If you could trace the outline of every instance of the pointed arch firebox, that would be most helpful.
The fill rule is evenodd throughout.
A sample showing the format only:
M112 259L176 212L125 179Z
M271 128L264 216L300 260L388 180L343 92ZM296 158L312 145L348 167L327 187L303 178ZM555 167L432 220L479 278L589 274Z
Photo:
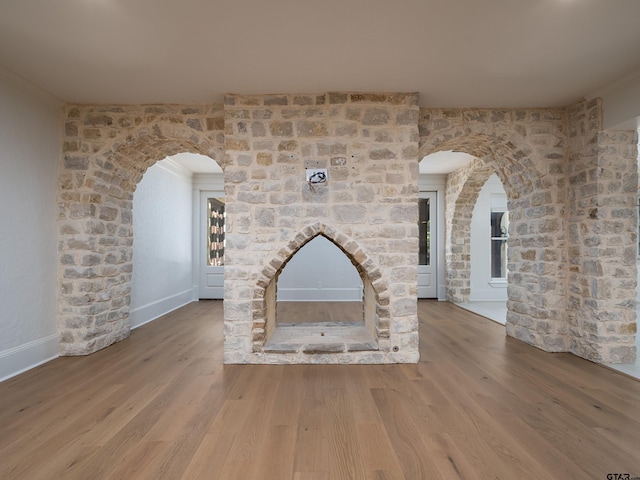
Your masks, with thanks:
M279 267L259 281L260 286L256 291L256 306L253 319L253 351L257 353L285 353L299 355L340 353L360 351L377 351L379 347L379 339L389 337L389 307L387 285L381 279L380 271L369 257L356 242L322 223L318 223L303 230L288 247L280 251L271 264ZM289 261L310 241L320 236L329 240L343 252L357 270L362 282L363 322L337 322L293 323L279 324L277 317L277 292L278 278Z

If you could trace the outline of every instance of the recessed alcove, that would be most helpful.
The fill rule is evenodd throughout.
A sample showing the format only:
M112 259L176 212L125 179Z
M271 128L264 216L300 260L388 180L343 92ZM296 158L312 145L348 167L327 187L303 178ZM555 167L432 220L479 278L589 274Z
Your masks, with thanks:
M322 354L377 350L375 294L368 275L356 260L326 236L318 234L306 242L285 261L274 276L266 290L266 315L267 319L266 338L263 349L264 353L287 353Z

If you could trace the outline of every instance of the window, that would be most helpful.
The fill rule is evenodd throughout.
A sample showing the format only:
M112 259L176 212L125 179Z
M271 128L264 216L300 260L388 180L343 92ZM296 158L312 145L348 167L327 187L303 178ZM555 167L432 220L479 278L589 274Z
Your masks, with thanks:
M430 207L430 198L419 198L419 205L419 265L430 265L431 259L430 257L431 253L431 240Z
M207 201L208 226L207 245L207 262L208 266L220 266L224 265L225 227L225 204L221 199L209 198Z
M502 211L491 211L491 275L492 279L506 279L507 275L507 250L508 228L508 212Z

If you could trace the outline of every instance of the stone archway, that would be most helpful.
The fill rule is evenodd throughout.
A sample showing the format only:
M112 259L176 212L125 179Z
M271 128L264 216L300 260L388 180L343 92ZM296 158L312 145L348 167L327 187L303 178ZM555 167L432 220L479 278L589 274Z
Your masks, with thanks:
M469 166L452 173L448 181L446 218L445 247L445 257L447 288L447 300L454 303L468 303L471 290L471 224L474 208L481 189L493 172L490 166L480 159L476 158Z
M561 208L563 190L557 188L564 180L561 162L565 155L560 127L556 128L557 136L548 135L545 148L533 147L527 131L541 131L540 124L519 124L517 112L468 111L446 119L423 116L427 122L420 131L430 134L421 141L421 156L441 150L450 150L468 153L476 158L470 165L449 175L447 181L446 206L446 278L448 300L455 302L466 302L470 293L470 224L474 205L480 190L491 174L495 172L500 179L507 194L510 220L507 334L548 351L566 351L568 347L566 324L562 313L565 307L565 287L566 249L563 212ZM504 122L497 124L488 120L499 114ZM549 127L543 130L548 133L555 130ZM546 162L545 169L539 167Z
M390 332L389 292L380 270L369 256L354 239L321 222L317 222L304 228L284 247L276 255L263 270L254 290L253 303L253 324L252 331L253 351L262 353L265 343L276 328L276 288L277 278L288 262L303 246L316 237L323 236L339 248L350 260L359 273L363 283L364 325L377 346L368 350L377 350L379 342L388 340ZM350 351L346 347L345 352Z
M201 153L225 165L225 193L234 199L237 232L229 239L244 248L242 236L256 226L265 229L250 259L237 248L235 261L224 275L234 282L232 302L240 335L225 353L225 362L262 362L251 351L251 294L245 280L256 280L257 271L238 267L266 258L265 251L278 250L284 240L272 231L274 214L287 216L287 228L300 228L303 217L328 218L365 247L391 284L390 309L393 322L387 347L398 346L400 353L390 353L379 361L418 361L414 253L417 246L417 159L440 150L461 150L474 156L499 175L509 198L511 225L507 334L548 351L568 351L598 362L629 362L635 358L636 225L637 155L635 134L603 131L601 101L581 102L564 109L419 109L416 94L371 95L330 93L310 96L227 96L223 105L68 106L64 112L63 154L60 165L58 205L59 262L58 327L61 355L88 354L129 335L128 315L131 269L131 202L134 189L146 168L159 159L178 152ZM334 192L336 204L329 207L326 188L314 196L296 186L304 168L326 167L342 190ZM322 121L284 121L277 115L299 115L311 105ZM344 182L359 175L370 184L359 184L347 192ZM449 203L452 221L463 198L456 193ZM391 149L374 143L388 137L392 130L397 141ZM451 247L466 241L448 236ZM326 114L329 110L346 114L342 118ZM254 128L259 141L249 143ZM405 251L403 258L385 252ZM331 130L340 138L327 137ZM267 197L272 205L261 205Z
M129 336L129 312L132 266L132 208L133 192L147 168L163 158L182 152L196 153L208 156L221 164L222 148L215 135L223 129L222 111L214 107L141 106L137 107L68 107L65 113L65 137L59 187L59 243L60 261L58 311L58 324L61 355L89 354Z

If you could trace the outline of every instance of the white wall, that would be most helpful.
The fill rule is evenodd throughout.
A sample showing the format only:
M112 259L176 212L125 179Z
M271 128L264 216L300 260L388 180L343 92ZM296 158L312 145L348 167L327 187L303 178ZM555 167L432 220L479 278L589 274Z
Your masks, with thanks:
M599 90L587 96L588 99L599 97L602 99L604 123L604 128L608 130L634 130L640 128L640 69L636 69L623 77Z
M170 160L163 160L148 169L135 191L133 202L133 266L130 314L131 328L137 327L192 301L192 231L192 214L193 202L191 172L181 167Z
M494 174L487 181L481 190L474 208L471 226L471 288L470 301L507 301L506 283L492 282L491 277L491 252L490 240L491 236L490 219L492 197L498 201L503 201L506 206L506 194L498 177Z
M278 301L362 301L363 296L361 279L357 271L348 258L334 243L322 236L318 236L310 241L297 252L286 265L278 279L277 291Z
M57 176L60 153L61 102L18 79L8 72L0 70L0 381L58 356L56 308L56 286L58 265L56 219Z

